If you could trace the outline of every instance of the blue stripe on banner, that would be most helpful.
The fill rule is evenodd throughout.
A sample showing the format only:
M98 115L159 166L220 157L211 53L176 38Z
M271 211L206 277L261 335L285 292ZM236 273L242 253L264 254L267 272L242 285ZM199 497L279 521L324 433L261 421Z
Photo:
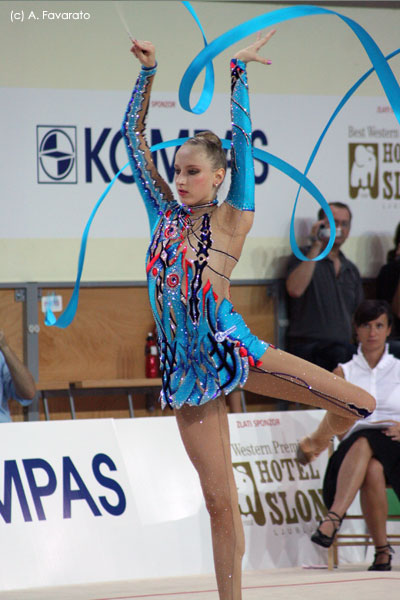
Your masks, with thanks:
M321 260L331 251L335 237L335 225L329 205L317 187L307 178L307 174L329 128L340 111L350 98L365 80L375 71L397 119L400 124L400 87L387 61L400 53L400 48L385 57L371 36L355 21L336 12L324 8L307 5L282 8L254 18L232 29L208 44L203 28L190 2L184 1L183 3L195 20L201 31L205 46L188 67L181 81L179 92L179 99L183 109L200 115L209 107L214 91L214 74L212 60L223 51L240 40L264 28L297 18L324 14L337 16L347 24L359 39L371 61L373 67L362 76L348 91L337 106L314 147L303 173L285 161L264 150L253 148L253 156L283 172L299 184L290 223L290 241L294 254L302 260L308 260L299 249L295 238L294 227L295 213L300 192L302 188L311 194L326 213L330 225L331 235L328 245L322 253L313 260ZM96 204L87 222L82 238L78 262L78 273L72 296L64 311L57 320L50 308L46 311L45 325L65 328L73 321L78 305L79 291L89 231L93 220L101 204L121 172L125 171L128 162L114 177ZM205 67L206 75L202 93L196 107L190 109L190 96L194 83ZM188 138L179 138L161 143L150 147L153 152L164 148L181 146ZM231 148L231 141L224 139L222 143L225 149Z

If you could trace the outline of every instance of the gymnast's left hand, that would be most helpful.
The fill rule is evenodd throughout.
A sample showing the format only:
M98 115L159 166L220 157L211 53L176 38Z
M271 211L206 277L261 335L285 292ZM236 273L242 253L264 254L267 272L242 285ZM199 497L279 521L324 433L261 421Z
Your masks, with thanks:
M257 40L249 46L241 50L234 55L234 59L235 58L247 63L252 61L261 63L267 65L272 64L270 60L266 59L259 55L259 51L270 39L274 35L276 31L274 28L273 30L269 31L266 35L261 37L260 35L257 36Z
M388 427L387 429L383 430L383 433L394 441L400 442L400 423L395 423L397 424Z

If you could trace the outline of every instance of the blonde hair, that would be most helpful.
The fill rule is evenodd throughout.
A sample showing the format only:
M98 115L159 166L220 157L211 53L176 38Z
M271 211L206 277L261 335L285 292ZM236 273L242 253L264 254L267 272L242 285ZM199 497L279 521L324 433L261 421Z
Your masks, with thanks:
M187 141L184 145L189 144L203 150L211 162L213 169L218 170L216 169L223 168L226 172L227 168L227 160L220 138L211 131L207 130L198 133Z

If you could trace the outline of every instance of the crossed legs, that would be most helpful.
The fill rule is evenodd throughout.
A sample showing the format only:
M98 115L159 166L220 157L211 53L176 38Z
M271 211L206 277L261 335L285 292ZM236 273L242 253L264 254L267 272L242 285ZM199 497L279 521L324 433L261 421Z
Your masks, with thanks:
M208 512L210 516L215 569L220 600L241 600L241 566L244 549L244 534L238 504L238 496L232 468L229 432L225 397L220 397L199 407L185 406L175 411L177 422L186 451L198 473Z

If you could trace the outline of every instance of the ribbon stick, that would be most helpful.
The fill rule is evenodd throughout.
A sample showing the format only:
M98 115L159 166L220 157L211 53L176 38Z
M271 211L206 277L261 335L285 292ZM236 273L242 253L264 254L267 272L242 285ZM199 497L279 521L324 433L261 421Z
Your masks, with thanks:
M124 15L119 1L115 1L114 4L115 8L117 12L121 22L131 41L133 42L134 38L131 33Z

